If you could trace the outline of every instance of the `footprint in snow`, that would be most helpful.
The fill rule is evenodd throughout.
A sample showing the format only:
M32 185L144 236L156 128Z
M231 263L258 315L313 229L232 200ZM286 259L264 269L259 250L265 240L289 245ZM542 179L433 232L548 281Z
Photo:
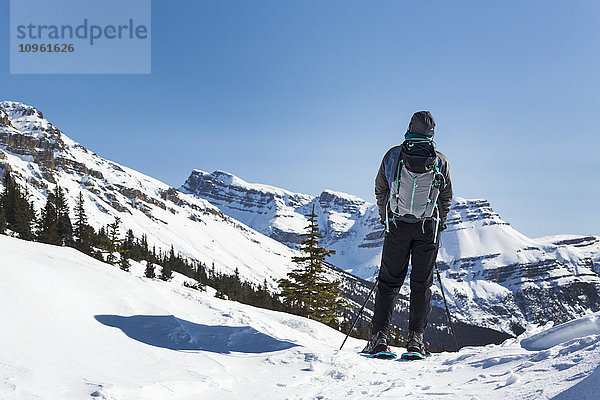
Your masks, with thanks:
M336 380L343 380L347 377L346 376L343 372L334 370L330 370L332 371L329 371L325 374Z

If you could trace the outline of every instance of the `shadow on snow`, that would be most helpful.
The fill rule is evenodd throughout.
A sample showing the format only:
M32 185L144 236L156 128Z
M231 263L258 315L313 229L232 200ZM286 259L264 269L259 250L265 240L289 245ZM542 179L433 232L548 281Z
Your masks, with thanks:
M212 326L195 323L177 318L172 315L136 315L130 316L108 315L96 315L94 319L107 326L118 328L126 335L133 339L149 345L175 350L200 350L221 353L239 352L246 353L259 353L283 350L296 346L296 344L276 339L260 332L249 326L232 327L228 326Z
M600 366L598 366L591 374L575 385L553 397L552 400L560 400L597 399L600 391Z

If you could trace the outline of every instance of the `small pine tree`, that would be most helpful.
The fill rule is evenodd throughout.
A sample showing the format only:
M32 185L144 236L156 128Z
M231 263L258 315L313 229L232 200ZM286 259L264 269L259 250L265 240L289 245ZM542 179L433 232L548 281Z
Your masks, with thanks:
M123 251L121 254L120 252L120 257L119 266L121 270L129 272L130 268L130 264L129 260L127 256Z
M120 218L116 215L114 222L108 225L108 241L106 251L107 249L108 253L106 261L109 263L114 264L115 262L115 256L114 254L119 248L121 240L119 238L119 230Z
M56 245L61 245L62 243L58 230L58 218L54 200L54 195L49 192L45 206L42 210L40 219L38 225L37 240L44 243Z
M202 264L198 263L196 266L194 275L194 279L204 286L208 283L208 279L205 268Z
M170 267L169 267L166 262L163 267L161 272L160 279L164 281L168 281L172 279L172 271Z
M83 194L80 191L76 202L75 213L75 227L74 231L75 241L75 247L79 250L87 254L91 253L90 252L91 246L90 227L87 223L87 215L85 211Z
M313 203L312 213L305 215L309 218L308 233L301 235L305 238L301 244L301 249L306 255L291 258L299 267L288 273L288 277L278 281L285 306L290 306L297 314L329 324L348 306L347 302L339 297L341 292L339 281L330 281L326 278L323 266L326 257L336 253L332 250L328 250L319 246L319 242L323 237L319 232L315 208Z
M227 300L227 296L226 295L221 288L218 288L216 292L214 297L217 298L224 300Z
M0 201L0 234L4 234L7 224L7 223L3 206L1 200Z
M147 262L144 275L148 278L152 278L152 279L156 277L155 272L155 268L152 262L148 261Z
M56 186L54 193L54 201L57 217L57 231L61 240L61 244L67 246L73 246L73 229L69 214L70 213L66 198L63 190L60 186Z

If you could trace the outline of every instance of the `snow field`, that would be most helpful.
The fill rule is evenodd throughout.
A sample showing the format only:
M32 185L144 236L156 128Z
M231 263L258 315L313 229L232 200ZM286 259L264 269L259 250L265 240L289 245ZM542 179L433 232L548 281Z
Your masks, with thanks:
M315 321L214 298L214 291L201 292L182 287L185 278L177 274L169 283L141 277L144 266L134 262L130 274L69 249L24 241L0 235L0 316L4 322L0 335L0 399L105 399L109 400L150 399L358 399L373 398L548 399L560 394L561 398L594 399L600 376L600 340L599 315L593 315L556 327L531 327L523 336L498 345L463 348L460 352L435 354L426 361L388 361L371 359L357 353L364 345L363 341L350 338L342 352L338 350L344 335Z

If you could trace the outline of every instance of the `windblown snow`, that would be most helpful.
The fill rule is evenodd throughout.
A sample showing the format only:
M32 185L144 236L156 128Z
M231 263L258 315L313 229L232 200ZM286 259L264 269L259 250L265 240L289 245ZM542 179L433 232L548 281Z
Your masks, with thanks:
M177 274L171 283L141 277L144 266L134 263L130 274L74 250L0 236L0 314L4 323L0 333L0 398L5 399L204 399L350 399L381 398L450 399L596 399L600 384L600 314L592 314L558 326L530 326L525 334L498 345L463 348L460 352L435 354L428 360L411 362L373 360L357 354L365 343L351 338L342 351L338 350L344 335L315 321L215 298L213 290L202 292L183 287L184 277Z

